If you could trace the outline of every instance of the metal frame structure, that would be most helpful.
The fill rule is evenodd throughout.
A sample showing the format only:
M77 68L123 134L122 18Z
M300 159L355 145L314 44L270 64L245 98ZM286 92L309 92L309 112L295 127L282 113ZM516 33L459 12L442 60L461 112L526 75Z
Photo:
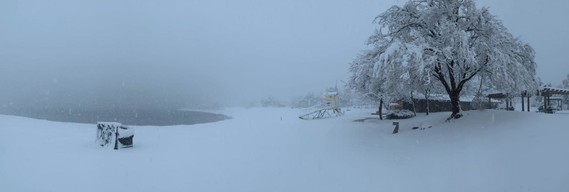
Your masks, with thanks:
M324 98L327 102L328 107L323 108L303 115L299 116L299 118L304 120L323 119L327 118L338 117L344 115L344 114L340 107L339 106L339 96L337 92L330 92L323 95L323 100Z
M319 119L323 119L327 118L338 117L343 115L343 113L340 108L324 108L326 109L322 109L300 116L299 117L299 118L304 120Z

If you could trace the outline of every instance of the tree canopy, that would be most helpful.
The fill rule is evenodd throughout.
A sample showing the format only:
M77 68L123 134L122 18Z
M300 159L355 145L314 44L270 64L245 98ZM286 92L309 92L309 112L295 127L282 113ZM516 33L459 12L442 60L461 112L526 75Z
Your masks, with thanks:
M569 88L569 73L566 78L566 79L563 80L562 83L563 88Z
M460 111L459 105L461 92L472 80L483 81L493 89L509 93L515 93L524 90L533 90L537 88L535 77L536 73L535 52L529 45L516 38L503 26L502 22L489 12L488 8L477 8L473 0L410 0L402 6L393 6L375 18L374 23L378 25L376 31L370 37L368 41L369 48L361 53L351 65L350 70L353 74L349 85L368 95L376 95L387 94L396 96L413 90L417 90L429 85L435 85L442 88L450 97L452 108L452 117L457 118ZM433 84L432 79L438 83Z

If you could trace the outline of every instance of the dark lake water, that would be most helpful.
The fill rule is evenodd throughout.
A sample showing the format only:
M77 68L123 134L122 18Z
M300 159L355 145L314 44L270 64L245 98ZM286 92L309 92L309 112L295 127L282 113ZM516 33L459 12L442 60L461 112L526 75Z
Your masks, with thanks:
M94 124L100 121L113 122L118 122L127 125L148 125L157 126L180 125L186 125L215 122L225 120L231 118L225 115L205 112L178 110L86 110L67 109L63 110L46 110L20 111L0 112L1 113L7 115L13 115L27 117L37 119L41 119L60 122L69 122Z

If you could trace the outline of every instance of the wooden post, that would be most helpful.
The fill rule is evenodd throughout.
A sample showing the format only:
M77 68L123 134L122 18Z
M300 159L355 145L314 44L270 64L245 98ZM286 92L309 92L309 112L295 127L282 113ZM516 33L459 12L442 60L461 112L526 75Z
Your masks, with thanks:
M492 107L491 98L492 97L488 96L488 109L491 109Z
M547 103L546 104L547 100L545 94L544 95L542 91L543 100L544 98L543 103L543 112L545 112L546 111Z
M530 97L531 96L527 95L527 112L530 112Z
M523 93L521 94L522 108L522 112L525 111L525 104L524 99L525 93Z
M118 129L120 128L116 127L115 130L115 143L114 150L118 150L118 135L119 137Z
M549 109L551 105L550 101L551 103L550 97L552 96L548 95L547 98L547 104Z
M513 100L512 102L513 98L509 98L510 105L508 106L513 109ZM509 109L508 108L508 110L509 110ZM513 110L512 109L512 111L513 111Z
M394 134L398 133L399 129L399 122L393 122L393 125L395 125L395 127L392 134Z
M551 101L551 95L550 93L547 97L547 106L549 111L550 111L552 106Z

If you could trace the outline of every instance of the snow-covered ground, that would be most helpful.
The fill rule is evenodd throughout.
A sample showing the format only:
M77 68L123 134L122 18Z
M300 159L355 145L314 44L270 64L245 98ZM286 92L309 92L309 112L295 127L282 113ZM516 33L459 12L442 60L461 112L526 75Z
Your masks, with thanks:
M234 118L215 123L168 127L135 126L134 147L116 151L109 147L102 148L95 143L96 126L91 124L63 123L0 115L0 192L35 191L46 191L68 192L75 191L247 191L281 191L285 192L300 191L410 191L415 192L474 191L525 191L548 192L569 191L569 113L545 114L532 112L482 111L465 112L464 118L448 123L443 123L449 113L437 113L427 116L423 114L408 120L401 120L401 133L393 135L393 121L370 119L358 123L353 120L369 117L374 110L350 110L341 118L307 121L298 119L299 110L291 109L227 109L222 112ZM410 130L414 125L433 125L425 130Z

